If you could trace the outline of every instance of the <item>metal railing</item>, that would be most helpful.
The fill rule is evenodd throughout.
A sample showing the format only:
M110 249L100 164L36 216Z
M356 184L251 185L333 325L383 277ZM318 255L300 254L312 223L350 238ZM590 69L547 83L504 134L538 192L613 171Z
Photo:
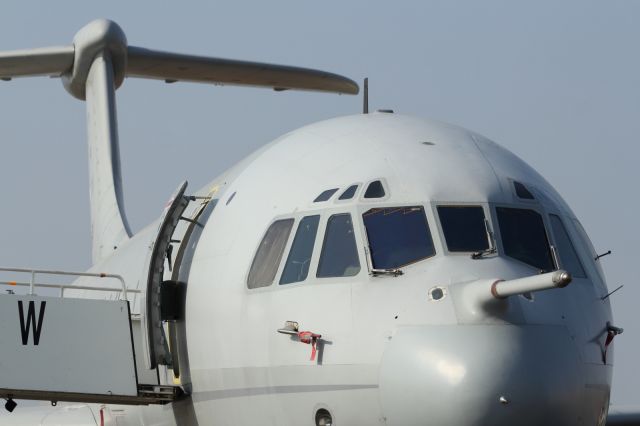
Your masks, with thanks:
M140 293L140 290L132 289L127 289L125 282L122 276L117 274L80 272L67 271L45 270L18 268L10 268L0 267L0 272L5 272L26 273L30 274L30 282L6 281L0 281L0 284L12 286L18 286L29 287L28 295L33 295L35 287L52 288L56 288L60 290L60 297L64 297L64 290L69 289L103 291L119 291L121 300L127 300L127 292L134 293ZM119 280L122 288L106 287L83 286L71 284L54 284L36 283L35 279L37 275L51 275L77 277L108 278Z

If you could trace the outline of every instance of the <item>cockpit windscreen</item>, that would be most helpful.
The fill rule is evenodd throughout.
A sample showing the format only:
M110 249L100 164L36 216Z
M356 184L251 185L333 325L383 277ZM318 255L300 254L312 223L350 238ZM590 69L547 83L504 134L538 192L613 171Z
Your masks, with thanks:
M553 261L543 221L541 215L532 210L526 209L498 207L496 209L502 241L506 255L521 261L535 267L540 270L547 272L552 271L554 267Z
M435 255L435 250L423 207L414 206L407 207L373 208L362 214L367 233L373 269L394 269Z
M559 216L551 214L549 216L560 258L562 263L562 267L572 274L573 277L586 278L586 274L565 227Z
M451 252L480 252L489 249L489 243L485 221L484 209L480 206L437 206L438 213L448 249Z
M319 278L339 277L356 276L360 271L360 266L354 233L352 219L349 213L333 215L328 219L323 246L316 275Z

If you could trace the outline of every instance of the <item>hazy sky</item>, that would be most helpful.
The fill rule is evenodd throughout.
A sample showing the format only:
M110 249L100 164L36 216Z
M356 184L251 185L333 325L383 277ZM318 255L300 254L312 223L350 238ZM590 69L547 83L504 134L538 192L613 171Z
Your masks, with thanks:
M122 26L131 45L182 52L312 67L344 74L356 80L369 76L371 108L392 108L398 112L440 119L477 131L516 153L540 172L563 195L587 229L598 251L612 250L614 254L603 259L609 287L626 286L612 297L616 324L626 329L616 340L613 404L640 404L636 385L640 382L640 314L637 309L640 292L634 270L640 233L636 218L638 210L640 107L640 1L416 1L412 2L322 1L138 2L108 1L99 5L84 1L46 2L3 0L0 15L0 50L69 44L76 31L95 17L111 18ZM252 151L289 130L325 118L361 112L361 97L356 97L184 84L169 85L155 81L127 80L118 92L120 137L127 216L136 231L159 216L166 200L181 180L188 179L194 190ZM39 78L0 82L0 132L2 150L0 169L0 261L1 265L86 269L90 263L88 181L84 104L68 95L58 80Z

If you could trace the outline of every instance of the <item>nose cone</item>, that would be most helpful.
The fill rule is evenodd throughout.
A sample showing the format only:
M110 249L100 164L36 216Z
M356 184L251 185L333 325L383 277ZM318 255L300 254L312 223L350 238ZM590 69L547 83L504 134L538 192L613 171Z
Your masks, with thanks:
M559 326L479 325L421 326L399 328L383 356L380 373L380 392L383 413L388 425L446 425L459 426L482 425L583 425L580 412L580 400L584 386L579 354L566 329Z

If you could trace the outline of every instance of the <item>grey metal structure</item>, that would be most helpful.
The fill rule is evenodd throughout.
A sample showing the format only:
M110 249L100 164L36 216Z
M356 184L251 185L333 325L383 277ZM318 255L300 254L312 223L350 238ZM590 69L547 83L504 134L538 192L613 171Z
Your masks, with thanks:
M0 347L0 354L3 361L0 365L0 394L4 397L22 398L26 395L40 394L37 399L60 400L73 400L68 394L87 394L120 401L138 396L138 387L131 333L129 308L126 300L113 301L12 295L0 297L0 324L3 343ZM86 356L89 349L92 356Z

